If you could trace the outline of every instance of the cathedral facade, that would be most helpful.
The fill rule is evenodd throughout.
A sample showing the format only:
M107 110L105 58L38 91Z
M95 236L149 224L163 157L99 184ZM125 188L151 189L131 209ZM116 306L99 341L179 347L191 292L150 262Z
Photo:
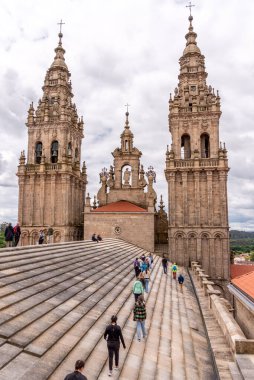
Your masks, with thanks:
M19 198L18 219L22 228L21 245L36 244L39 238L39 232L43 231L46 241L51 242L67 241L80 239L83 234L83 215L86 184L87 183L85 162L80 171L81 147L83 132L83 119L78 117L76 107L72 100L73 96L69 70L65 62L64 55L65 51L62 46L62 35L60 31L58 45L55 51L55 57L53 62L46 74L43 87L43 95L35 110L32 103L29 108L27 121L28 135L28 150L26 159L24 151L21 152L17 175L19 180Z
M205 59L196 43L197 34L193 30L192 22L193 18L190 14L189 21L189 30L185 37L187 42L180 61L180 70L178 85L175 89L173 97L170 93L169 108L169 128L172 138L171 148L166 151L166 168L165 173L168 184L169 226L169 258L181 265L188 266L191 261L198 261L212 279L229 279L229 236L227 190L228 159L225 144L220 143L219 134L219 121L221 114L219 92L215 93L214 89L206 83L207 74L205 70Z
M72 101L73 97L69 71L65 62L61 31L54 61L46 73L43 89L43 95L35 111L33 104L29 108L27 121L28 133L28 146L27 161L22 151L18 168L19 188L19 221L22 228L21 244L36 244L40 230L51 236L51 242L76 240L83 237L89 240L93 233L99 233L105 237L120 237L153 252L155 240L158 244L167 243L167 227L169 259L187 267L191 261L198 261L211 278L225 280L229 279L229 237L227 191L228 160L225 145L220 143L219 134L219 122L221 114L219 93L206 83L205 59L197 45L195 33L192 24L193 19L190 14L186 46L180 61L180 71L178 85L169 101L169 128L172 138L171 148L167 149L165 174L168 186L169 223L161 201L160 211L156 214L155 205L157 196L153 188L155 174L151 168L146 174L140 162L142 152L133 145L134 136L130 129L127 110L124 129L121 135L120 146L112 153L114 161L109 170L103 169L100 175L101 186L93 205L90 204L90 196L85 197L87 180L85 163L80 171L81 145L83 134L83 119L78 117L76 107Z

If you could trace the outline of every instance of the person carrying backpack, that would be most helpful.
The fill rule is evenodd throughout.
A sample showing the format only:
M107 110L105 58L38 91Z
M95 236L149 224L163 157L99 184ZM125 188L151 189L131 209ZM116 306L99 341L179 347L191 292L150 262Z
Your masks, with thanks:
M136 302L138 298L138 296L139 296L143 294L144 293L144 289L141 281L139 278L134 282L133 287L133 292L135 299Z
M178 268L176 264L177 263L174 263L171 268L172 273L173 275L173 279L176 279L176 274L178 270Z
M184 281L184 276L180 273L178 277L178 282L180 286L181 291L182 293L182 288Z

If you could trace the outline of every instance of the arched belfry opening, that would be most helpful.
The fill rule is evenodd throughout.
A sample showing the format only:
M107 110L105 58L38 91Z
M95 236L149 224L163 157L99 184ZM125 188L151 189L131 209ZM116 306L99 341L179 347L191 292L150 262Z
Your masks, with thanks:
M209 158L210 156L210 139L208 134L207 133L203 133L200 137L200 144L201 144L200 148L201 152L201 158Z
M35 162L36 164L40 164L41 163L42 153L42 142L37 142L35 148Z
M184 159L190 159L191 157L191 147L190 136L187 134L183 134L181 138L181 158Z
M57 163L58 161L58 154L59 146L58 141L53 141L51 145L51 163Z

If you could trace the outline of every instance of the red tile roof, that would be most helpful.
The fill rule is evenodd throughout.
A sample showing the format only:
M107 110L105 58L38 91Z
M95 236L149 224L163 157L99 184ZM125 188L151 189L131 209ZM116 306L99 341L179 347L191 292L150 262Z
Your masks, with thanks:
M136 205L130 202L126 201L117 201L119 202L114 202L104 206L99 207L96 209L92 210L92 212L132 212L136 213L147 212L147 210Z
M248 273L238 277L235 278L230 282L238 288L248 296L254 300L254 271L249 273Z
M231 279L234 279L236 277L241 276L250 272L254 271L254 264L231 264L230 269L231 275Z

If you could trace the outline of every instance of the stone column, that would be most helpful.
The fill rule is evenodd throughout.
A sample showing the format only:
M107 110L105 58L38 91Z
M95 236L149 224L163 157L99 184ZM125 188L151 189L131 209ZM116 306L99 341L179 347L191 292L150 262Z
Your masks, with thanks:
M208 225L212 225L214 224L213 221L213 190L212 185L213 187L212 176L212 171L207 171L207 194L208 208L207 219L207 223Z

